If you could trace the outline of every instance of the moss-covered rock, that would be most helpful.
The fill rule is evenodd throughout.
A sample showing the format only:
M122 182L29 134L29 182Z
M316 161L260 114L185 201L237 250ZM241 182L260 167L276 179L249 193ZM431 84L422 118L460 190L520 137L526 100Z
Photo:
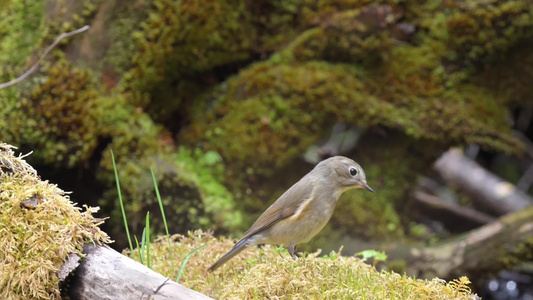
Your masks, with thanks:
M216 1L186 2L163 0L157 0L149 5L147 17L140 25L133 34L136 44L136 50L132 58L131 68L124 76L123 88L132 92L135 100L146 106L146 95L154 95L150 101L156 105L160 104L162 108L174 101L167 96L174 94L171 87L173 82L181 80L186 76L190 76L226 64L250 59L249 50L252 46L256 34L253 26L247 26L250 22L250 17L245 11L245 5L239 1ZM161 104L162 100L170 103Z
M183 147L179 152L172 145L172 140L163 128L154 123L146 113L130 104L129 97L122 95L101 96L94 84L93 72L85 68L77 67L63 59L46 64L36 77L31 91L14 93L10 90L2 91L6 105L0 111L0 122L3 126L4 137L11 142L21 143L27 149L37 149L33 161L61 168L75 168L96 170L96 179L107 189L99 203L107 215L114 216L107 226L110 233L114 234L122 245L125 239L122 230L122 225L109 149L114 150L117 158L117 167L121 177L126 210L135 233L139 234L147 211L156 212L152 225L155 232L163 232L163 223L156 213L160 211L155 195L150 169L154 170L160 187L163 203L169 212L166 216L169 226L175 231L183 231L193 228L205 228L213 227L224 230L235 230L240 222L240 212L235 210L233 198L221 183L220 160L205 162L204 154L197 151L194 155Z
M24 83L25 86L31 86L31 91L27 93L21 93L21 98L9 97L8 92L2 93L8 96L3 100L6 105L0 111L4 124L4 138L11 142L40 149L33 158L47 164L66 167L72 167L88 160L97 145L97 120L96 113L98 92L94 87L90 71L77 68L65 60L60 60L53 63L47 63L42 69L42 74L33 78L35 84Z
M417 10L420 18L417 23L422 30L427 30L429 38L443 45L445 52L443 59L444 64L448 72L463 71L470 71L474 68L478 68L496 59L504 57L506 52L521 41L532 37L533 15L530 2L517 0L513 1L494 0L486 3L475 1L467 1L460 3L445 2L436 6L437 2L412 7L413 10Z

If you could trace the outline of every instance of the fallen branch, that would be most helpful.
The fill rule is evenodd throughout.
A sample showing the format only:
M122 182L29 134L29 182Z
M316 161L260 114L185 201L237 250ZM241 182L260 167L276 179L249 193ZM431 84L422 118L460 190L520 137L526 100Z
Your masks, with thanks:
M448 223L455 222L453 223L460 224L463 228L467 225L474 225L476 227L495 221L496 218L468 207L463 206L453 203L446 202L437 197L421 191L415 191L413 194L414 199L421 204L429 209L436 211L435 214L439 214L439 216L447 215L451 217ZM447 226L453 225L452 223Z
M90 244L85 244L83 252L85 255L81 262L80 266L75 269L73 277L70 282L68 293L71 299L152 299L156 300L160 299L180 299L203 300L212 299L202 294L187 288L169 279L139 263L125 256L106 246L101 246Z
M16 84L23 80L33 73L38 67L40 63L51 50L63 39L71 36L85 31L91 27L88 25L76 30L67 33L63 33L46 49L44 53L31 68L24 73L20 76L13 80L5 83L0 84L0 89L2 89Z
M518 189L512 184L496 176L483 168L475 162L465 156L458 150L451 150L444 153L435 163L435 167L440 174L448 181L469 195L476 206L487 210L498 216L524 209L533 203L530 197Z
M449 279L465 275L474 278L480 279L512 266L531 257L533 249L533 205L525 209L504 216L497 220L472 231L451 241L432 247L418 247L404 246L386 250L390 260L401 260L405 262L407 267L406 271L408 275L413 275L423 278L432 278L437 277L445 279Z

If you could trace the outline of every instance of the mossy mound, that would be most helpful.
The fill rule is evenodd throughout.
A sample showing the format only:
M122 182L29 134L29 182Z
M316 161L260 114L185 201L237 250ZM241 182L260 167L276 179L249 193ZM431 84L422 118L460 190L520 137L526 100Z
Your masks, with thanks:
M151 225L153 232L163 232L163 224L154 188L154 183L150 172L152 168L156 179L163 204L167 211L166 218L169 228L176 232L185 232L193 227L205 229L214 228L224 231L238 230L242 223L242 212L235 209L235 199L221 183L223 174L223 165L218 154L214 152L191 151L183 147L177 149L171 148L158 148L150 146L128 153L121 151L129 146L121 144L127 140L115 139L108 149L118 149L114 152L128 222L136 234L141 234L145 215L148 210L154 217ZM109 188L101 201L101 206L110 212L113 225L112 232L123 239L120 210L117 202L118 195L115 187L113 167L111 163L111 151L106 151L102 160L99 176L100 180L109 184ZM139 140L141 144L147 140Z
M179 271L179 264L189 252L203 245L207 245L191 256L180 280L181 284L217 299L268 299L279 298L304 299L473 299L468 285L469 280L465 277L447 283L441 279L426 280L414 279L391 272L379 272L356 257L345 257L335 252L319 258L320 251L311 254L307 254L295 261L291 259L286 250L282 250L279 254L269 245L262 249L253 247L246 250L213 273L209 273L207 269L214 261L233 246L234 241L224 238L216 239L210 234L195 230L187 236L179 235L172 236L172 256L170 256L166 237L160 237L151 247L150 252L153 258L152 263L156 271L166 275L175 266L169 277L174 279ZM138 259L136 250L134 258Z
M136 29L133 35L136 42L135 50L131 63L131 68L124 76L123 88L133 92L135 102L147 106L150 102L156 105L160 104L162 109L169 109L165 106L176 107L171 98L174 93L173 88L175 82L184 79L184 76L190 76L219 66L249 59L249 52L256 34L253 26L247 26L250 22L250 18L244 10L245 5L236 1L203 1L192 3L167 0L156 0L143 8L148 12L147 17ZM145 102L148 94L154 95L149 102Z
M42 69L42 73L34 77L35 83L23 82L21 89L17 90L18 95L9 95L8 91L0 91L0 99L6 104L0 111L3 121L0 125L4 125L5 139L12 143L16 143L22 146L32 145L28 148L37 149L46 149L38 152L32 160L58 167L73 167L88 159L93 153L98 143L97 119L98 105L97 99L98 93L93 85L91 72L83 68L77 68L63 58L57 61L45 63ZM13 92L16 87L11 87Z
M65 192L54 185L40 179L35 170L20 157L15 157L11 146L0 142L0 257L2 261L2 268L0 272L0 299L60 299L59 282L57 274L69 254L74 253L81 254L83 246L86 242L101 243L111 242L106 234L97 227L104 221L91 215L99 209L85 207L87 211L83 212L71 202Z
M0 108L0 128L4 128L4 138L11 143L18 144L27 149L40 149L31 157L31 162L67 169L94 170L97 174L89 174L106 187L103 197L97 204L109 215L114 216L107 225L109 234L117 233L117 242L123 242L121 218L117 207L115 181L109 150L114 150L121 179L126 210L134 230L139 228L146 211L158 212L159 208L155 196L150 170L154 170L165 205L173 212L167 219L174 230L183 232L192 228L208 229L215 222L214 228L233 231L240 222L239 212L234 209L233 198L222 184L221 159L213 152L218 159L205 160L204 153L194 152L183 147L176 149L168 132L152 120L149 115L131 104L129 95L115 94L103 97L94 82L94 73L86 68L78 67L64 59L59 52L54 60L45 62L41 72L34 75L34 82L22 82L23 89L16 90L14 87L0 91L0 97L6 105ZM152 227L158 232L163 232L163 223L155 222Z

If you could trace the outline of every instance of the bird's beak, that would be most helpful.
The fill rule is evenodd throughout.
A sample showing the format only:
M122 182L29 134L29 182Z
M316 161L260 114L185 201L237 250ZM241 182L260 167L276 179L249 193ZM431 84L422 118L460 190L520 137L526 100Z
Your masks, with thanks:
M363 184L363 187L367 190L371 192L375 192L374 191L366 182Z

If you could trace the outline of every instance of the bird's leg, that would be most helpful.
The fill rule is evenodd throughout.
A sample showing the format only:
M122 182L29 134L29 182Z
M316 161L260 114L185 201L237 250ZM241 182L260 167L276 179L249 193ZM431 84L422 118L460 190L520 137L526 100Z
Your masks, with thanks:
M299 256L296 252L295 254L296 248L296 244L295 242L291 242L288 248L288 251L292 258L296 260Z

